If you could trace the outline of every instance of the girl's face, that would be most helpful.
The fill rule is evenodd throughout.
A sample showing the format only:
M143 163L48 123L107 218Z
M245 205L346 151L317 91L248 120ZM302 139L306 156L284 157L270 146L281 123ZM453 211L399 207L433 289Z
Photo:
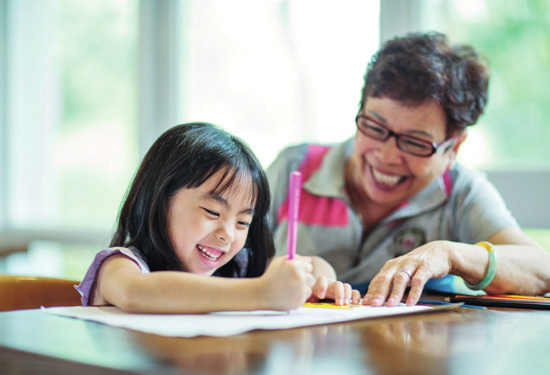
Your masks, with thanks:
M252 190L250 179L236 180L233 186L220 195L212 195L211 191L217 186L223 171L219 171L199 187L192 189L180 189L170 202L167 219L168 233L176 253L186 269L190 272L209 276L233 258L244 246L252 219L254 211L253 206L254 202L249 198Z
M459 145L463 138L459 138L448 146L429 157L420 157L405 152L397 147L396 140L393 136L384 141L373 139L358 131L355 138L355 147L351 159L353 167L352 178L355 184L372 204L393 208L405 201L420 191L445 172L454 159ZM360 113L374 120L396 133L410 135L422 140L438 144L446 140L446 117L442 107L436 100L429 100L418 106L405 106L400 102L384 97L377 98L369 97Z

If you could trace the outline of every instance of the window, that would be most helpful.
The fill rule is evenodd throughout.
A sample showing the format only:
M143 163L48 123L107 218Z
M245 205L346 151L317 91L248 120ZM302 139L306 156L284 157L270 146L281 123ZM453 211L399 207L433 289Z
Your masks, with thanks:
M547 120L550 116L550 108L547 103L550 93L547 83L550 79L550 45L547 40L550 33L550 2L543 0L513 0L504 2L493 0L422 0L419 19L423 29L434 29L447 33L452 41L471 44L488 58L491 71L488 103L485 113L476 125L469 130L469 135L458 155L458 160L463 163L486 171L489 178L496 186L519 223L525 228L550 228L550 198L545 187L550 184L550 154L547 147L550 142L550 129L547 125ZM544 233L531 230L531 234L541 244L549 243L550 235L547 229Z
M91 254L108 243L122 197L145 151L161 132L174 124L192 121L206 121L220 125L249 143L266 168L284 146L308 141L335 142L353 136L365 67L381 40L413 30L438 30L448 34L452 42L471 43L490 59L492 75L488 108L476 126L472 127L458 157L462 163L487 170L533 169L540 187L547 186L550 161L546 147L550 140L548 93L550 46L546 41L550 31L550 4L544 0L519 1L479 0L343 0L161 0L48 0L0 0L0 251L7 234L20 233L23 238L33 240L30 250L12 270L80 277L88 262L83 253ZM510 187L510 194L535 199L542 194L523 193L523 188ZM523 203L511 207L513 212L529 206ZM532 223L543 223L543 215ZM525 215L534 219L533 210ZM5 269L0 259L0 273Z
M366 65L379 45L379 1L350 0L342 1L293 0L284 1L264 0L206 1L185 1L188 6L181 9L188 21L183 43L181 85L185 93L182 102L185 106L185 121L207 121L220 125L247 141L266 167L283 147L307 141L336 142L351 137L355 131L354 119L357 113Z
M87 1L57 0L53 1L13 1L9 3L8 55L7 68L9 78L7 88L7 158L9 162L7 176L9 200L7 208L10 227L19 229L26 228L105 229L108 222L111 227L121 197L134 170L137 156L136 111L136 83L137 3L128 1L93 2Z
M476 125L468 129L468 137L461 147L458 156L458 162L485 171L500 192L514 216L524 228L533 227L548 228L550 224L550 197L545 189L550 183L550 161L547 145L550 141L550 128L545 124L550 110L546 103L550 93L547 86L550 55L550 46L547 42L549 31L550 3L544 0L512 0L504 2L495 0L385 0L380 3L381 41L412 31L436 30L447 34L452 42L471 44L489 59L491 74L488 105L485 112Z
M136 167L138 138L136 122L137 114L137 71L138 1L110 1L36 0L10 1L1 2L0 17L2 45L0 54L3 63L0 67L4 83L0 99L5 110L0 118L1 140L1 207L0 238L4 240L11 236L25 241L37 238L54 242L88 242L96 249L107 241L108 232L113 225L121 198ZM32 243L44 249L48 259L55 258L51 243ZM39 259L36 265L38 273L47 271L47 263Z
M81 277L93 253L108 244L121 200L143 154L163 130L179 123L194 121L212 122L243 138L255 151L266 167L284 146L305 141L334 142L353 136L364 71L367 63L378 46L379 2L359 0L332 1L298 0L108 0L104 1L72 0L3 0L0 5L0 72L0 110L1 145L0 150L0 249L7 234L32 241L29 252L11 256L0 270Z
M471 44L488 58L491 71L491 81L489 91L489 101L485 113L480 119L479 123L471 128L468 139L459 156L461 161L483 169L532 170L550 170L550 154L547 149L550 142L550 127L546 125L550 114L550 106L548 106L550 74L550 45L547 40L550 33L550 3L545 0L513 0L509 1L483 0L422 0L420 21L422 28L438 30L447 33L453 42Z

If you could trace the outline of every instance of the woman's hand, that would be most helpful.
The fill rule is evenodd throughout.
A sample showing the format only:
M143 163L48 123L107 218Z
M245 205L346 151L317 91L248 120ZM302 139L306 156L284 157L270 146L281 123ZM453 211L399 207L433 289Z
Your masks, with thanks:
M312 293L312 287L315 281L312 272L313 268L310 257L304 257L296 256L294 260L289 260L284 257L277 257L272 260L265 273L259 279L261 282L261 294L265 299L265 309L280 310L291 310L299 307L305 303Z
M381 306L386 302L386 306L395 306L402 300L407 286L411 286L406 302L407 305L413 305L417 303L421 296L425 284L431 278L440 278L450 273L452 266L452 255L451 251L452 243L447 241L435 241L426 244L402 256L387 261L380 271L372 280L363 301L364 305Z
M353 290L350 284L337 281L328 281L328 278L324 276L317 277L317 279L312 289L312 293L307 302L317 302L326 298L329 299L333 299L337 305L356 304L360 303L361 298L360 294L357 290Z

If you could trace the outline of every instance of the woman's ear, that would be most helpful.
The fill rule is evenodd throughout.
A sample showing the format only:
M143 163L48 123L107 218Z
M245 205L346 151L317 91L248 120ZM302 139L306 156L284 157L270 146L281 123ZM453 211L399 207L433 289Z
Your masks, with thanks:
M452 148L453 148L453 152L456 154L457 153L460 146L467 136L467 130L463 130L462 132L457 135L457 139L454 144Z
M461 144L465 140L467 135L467 131L465 130L461 133L457 134L456 139L450 151L451 151L449 155L449 164L448 168L450 169L454 168L454 167L456 160L456 156Z

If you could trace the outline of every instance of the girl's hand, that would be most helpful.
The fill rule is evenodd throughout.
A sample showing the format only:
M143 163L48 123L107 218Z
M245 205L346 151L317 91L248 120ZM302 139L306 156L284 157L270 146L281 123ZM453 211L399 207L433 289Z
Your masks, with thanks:
M407 305L415 305L420 298L425 284L430 278L439 278L444 276L450 272L452 268L451 247L450 242L444 241L435 241L426 244L404 255L387 261L380 271L372 280L363 301L364 305L381 306L386 302L386 306L394 306L401 302L407 286L411 286L406 302Z
M333 281L329 282L326 276L320 276L316 281L312 289L312 294L308 300L308 302L318 302L318 301L326 298L333 299L337 305L358 304L361 299L360 293L356 290L352 290L352 288L349 284L338 281Z
M311 263L311 258L297 256L292 260L287 260L286 257L277 257L272 260L265 273L258 279L262 282L261 287L261 293L265 300L265 309L278 310L290 310L295 309L303 305L312 293L312 287L314 283L314 278L312 274L313 267Z

